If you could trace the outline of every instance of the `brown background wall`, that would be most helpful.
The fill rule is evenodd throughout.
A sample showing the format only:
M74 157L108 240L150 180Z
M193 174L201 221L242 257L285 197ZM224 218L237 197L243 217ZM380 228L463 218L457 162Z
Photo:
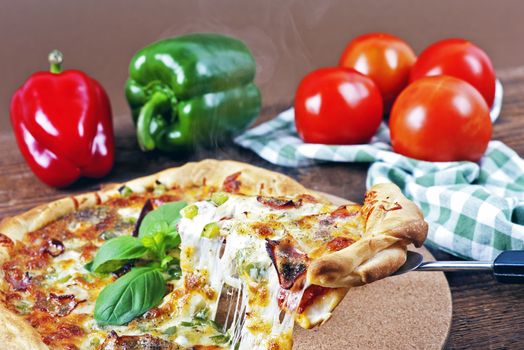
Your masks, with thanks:
M524 65L524 0L452 0L430 1L402 0L351 1L325 0L286 1L278 0L255 1L241 0L206 1L156 0L92 0L88 1L56 0L0 0L0 132L8 128L8 108L10 95L33 71L47 69L47 53L54 48L60 48L65 54L65 67L83 69L101 82L106 88L112 101L115 116L128 114L122 91L129 60L136 50L157 39L190 31L217 31L232 34L245 40L254 52L259 65L258 80L262 88L265 104L291 101L296 84L307 71L319 66L335 64L345 44L354 36L369 31L387 31L404 38L417 52L436 39L456 36L470 39L485 49L492 58L496 68Z

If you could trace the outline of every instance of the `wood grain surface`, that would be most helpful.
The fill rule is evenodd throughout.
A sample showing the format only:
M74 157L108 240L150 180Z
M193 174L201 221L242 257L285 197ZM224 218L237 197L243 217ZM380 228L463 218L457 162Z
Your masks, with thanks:
M186 159L173 159L168 156L159 154L144 154L138 150L133 129L129 116L117 116L115 120L117 143L116 164L111 174L101 181L84 180L65 190L57 190L49 188L39 182L31 173L20 155L10 130L1 130L0 135L0 217L14 215L42 203L74 193L84 192L98 188L101 183L117 182L148 174L192 160L210 158L239 160L290 175L311 189L326 192L355 201L361 201L364 193L367 164L325 164L298 169L275 166L266 162L253 153L233 145L227 145L215 150L201 149ZM448 273L447 277L451 288L453 301L453 320L450 334L445 348L452 349L524 349L524 286L497 284L488 273ZM494 138L505 142L524 157L524 66L497 72L504 85L504 98L502 114L494 129ZM290 104L290 100L264 109L260 121L267 120ZM438 251L432 251L433 255L440 260L454 258L449 255Z

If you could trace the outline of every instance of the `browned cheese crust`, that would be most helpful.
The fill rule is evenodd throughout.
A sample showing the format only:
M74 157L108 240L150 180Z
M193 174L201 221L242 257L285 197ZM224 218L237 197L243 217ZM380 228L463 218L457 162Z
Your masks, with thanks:
M316 304L326 313L324 318L310 319L307 310L302 317L297 317L297 321L303 328L310 328L327 320L336 306L342 299L350 287L368 283L387 276L404 263L406 256L406 246L411 243L421 245L427 233L427 227L418 208L403 196L398 188L391 184L375 185L368 193L364 207L369 210L364 238L344 249L315 260L308 271L308 279L310 283L328 287L339 288L330 291ZM320 201L326 201L319 194L309 190L287 176L239 162L231 161L204 160L196 163L188 163L181 167L169 169L152 175L129 181L124 184L139 193L153 188L157 180L169 188L192 188L205 185L223 189L225 182L231 181L236 192L248 195L280 196L304 194L312 195ZM15 240L20 240L27 233L39 229L65 215L80 209L91 207L105 202L117 193L121 183L107 187L100 191L68 197L36 207L15 217L6 218L0 222L0 232ZM35 330L23 319L0 305L0 344L10 349L47 349ZM7 259L6 251L0 246L0 264ZM390 207L397 204L401 207L396 209ZM230 176L237 173L237 178Z

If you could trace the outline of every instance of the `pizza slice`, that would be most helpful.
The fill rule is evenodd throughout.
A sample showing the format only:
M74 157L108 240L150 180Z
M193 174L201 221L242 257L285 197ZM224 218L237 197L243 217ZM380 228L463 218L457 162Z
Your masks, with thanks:
M63 199L34 209L0 223L0 342L11 348L58 349L291 349L293 322L307 329L325 322L350 288L375 281L390 275L404 263L408 244L421 245L428 229L418 208L404 197L396 186L389 184L376 185L367 192L363 205L350 204L337 207L285 176L237 162L208 160L172 169L97 192Z

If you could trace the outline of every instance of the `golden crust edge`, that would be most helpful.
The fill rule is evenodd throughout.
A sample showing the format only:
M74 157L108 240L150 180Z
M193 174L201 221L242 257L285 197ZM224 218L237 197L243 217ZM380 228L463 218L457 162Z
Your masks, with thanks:
M44 344L36 330L32 327L21 317L17 315L0 304L0 343L11 350L49 350L49 348Z
M7 217L0 221L0 232L15 240L20 240L25 233L36 230L61 217L76 210L89 207L104 202L109 198L117 193L117 189L123 185L129 186L134 192L142 192L153 186L157 180L170 188L175 185L182 187L200 186L204 184L218 187L222 185L227 176L240 171L241 191L249 191L245 194L257 194L271 196L305 194L312 195L320 200L325 201L318 193L307 189L294 180L287 176L248 164L234 161L206 159L198 162L191 162L179 167L170 168L148 176L138 178L125 182L108 186L102 190L62 198L33 208L21 214L11 217Z

